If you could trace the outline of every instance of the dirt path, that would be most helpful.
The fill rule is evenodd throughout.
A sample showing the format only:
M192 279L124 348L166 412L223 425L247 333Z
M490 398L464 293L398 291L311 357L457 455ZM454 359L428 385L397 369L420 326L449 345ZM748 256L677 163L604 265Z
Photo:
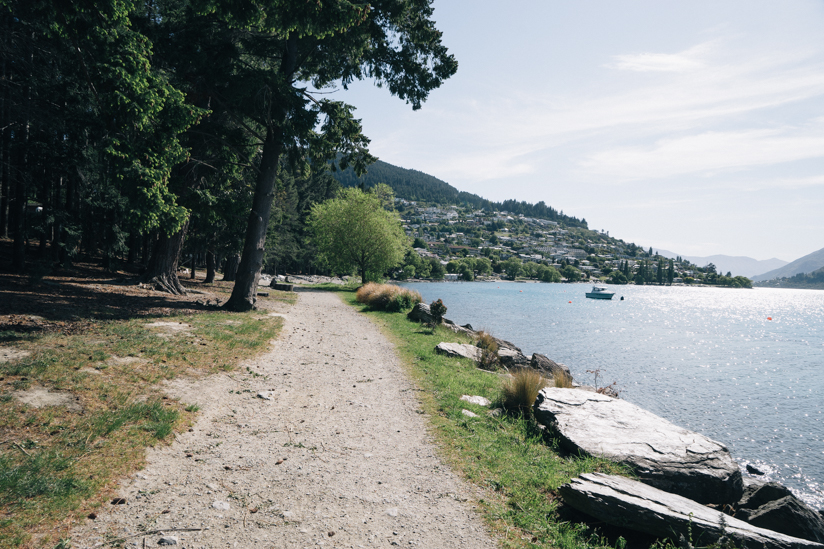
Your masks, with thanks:
M367 319L343 304L333 293L302 292L296 305L287 311L284 331L271 353L244 364L232 375L216 375L195 384L178 381L167 388L169 393L201 407L201 416L193 430L178 437L171 446L150 451L147 469L124 481L119 493L127 503L109 506L72 533L73 547L96 547L117 537L126 538L125 547L157 547L162 537L176 536L180 548L245 547L348 547L495 548L471 506L473 494L437 457L418 409L415 389L402 372L392 346ZM271 401L257 397L259 391L271 391Z

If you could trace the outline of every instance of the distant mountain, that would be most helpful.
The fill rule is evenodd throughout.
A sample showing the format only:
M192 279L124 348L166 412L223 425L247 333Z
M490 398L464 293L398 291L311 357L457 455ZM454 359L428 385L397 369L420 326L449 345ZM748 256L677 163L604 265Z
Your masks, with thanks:
M810 289L819 289L824 290L824 267L809 273L800 273L788 278L773 279L754 283L758 286L762 287L785 288Z
M763 260L759 260L744 256L713 255L704 257L700 256L680 256L684 259L700 267L703 267L710 263L714 264L719 272L725 274L730 271L733 276L745 276L751 278L755 275L785 266L789 262L774 258ZM675 258L678 254L664 250L657 250L660 255L670 258Z
M442 205L468 205L475 208L502 211L564 223L569 226L587 228L586 220L568 216L547 205L542 201L535 204L513 200L501 202L493 202L471 193L464 192L437 178L419 171L395 166L379 160L368 168L368 172L359 179L352 169L334 172L333 176L345 187L353 187L363 185L368 189L380 183L388 184L394 191L396 197L411 201L425 202Z
M797 274L804 273L810 273L824 267L824 248L802 257L777 269L752 277L753 282L772 280L776 278L791 277Z

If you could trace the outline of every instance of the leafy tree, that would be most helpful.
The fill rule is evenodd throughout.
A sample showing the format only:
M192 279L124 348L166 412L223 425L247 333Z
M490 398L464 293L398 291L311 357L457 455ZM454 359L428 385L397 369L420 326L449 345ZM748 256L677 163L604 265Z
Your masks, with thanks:
M413 242L412 247L415 248L428 249L428 247L426 243L422 238L418 237L416 237Z
M293 166L307 165L307 158L313 162L332 161L335 168L353 166L359 174L375 159L366 150L368 142L350 105L325 98L316 98L311 89L321 90L340 83L344 88L357 79L371 78L417 110L430 92L457 71L457 61L449 55L433 22L431 0L377 0L367 5L341 0L334 2L295 2L291 0L193 0L185 26L178 35L192 54L210 51L215 59L203 79L193 79L194 91L207 95L216 106L231 113L258 142L261 152L237 281L226 307L233 310L247 310L254 307L257 283L263 260L266 229L281 162L285 157Z
M611 273L610 280L609 278L611 284L627 284L628 281L624 273L619 270L616 270Z
M445 269L444 267L437 258L428 258L427 262L429 263L430 271L429 277L438 280L444 279Z
M354 189L342 189L336 198L313 206L309 220L314 242L320 253L336 273L349 273L356 267L364 284L371 278L380 277L385 271L397 265L403 260L408 242L396 213L386 211L377 196Z
M537 278L543 282L557 283L561 282L562 278L558 270L551 266L543 265L539 265L537 271Z
M565 265L561 270L561 275L565 278L570 282L575 282L581 279L581 272L577 269L571 265Z
M513 257L501 262L501 266L503 271L510 280L514 280L521 275L522 271L522 262L518 257Z

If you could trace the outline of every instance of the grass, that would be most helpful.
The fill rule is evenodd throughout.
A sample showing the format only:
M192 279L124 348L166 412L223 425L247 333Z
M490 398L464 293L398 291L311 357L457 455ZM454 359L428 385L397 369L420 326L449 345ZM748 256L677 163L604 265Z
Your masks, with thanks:
M540 390L547 386L548 382L538 371L527 368L522 368L513 372L509 378L503 383L502 390L502 403L505 410L526 417L531 417L532 413L532 406L537 398Z
M117 479L142 467L146 447L171 441L173 433L189 427L200 407L168 398L156 389L160 382L182 376L196 378L216 372L233 370L240 360L264 352L282 327L282 319L262 312L234 313L215 310L194 314L90 322L87 331L75 334L56 332L41 334L0 333L0 341L13 348L31 352L28 357L0 364L0 549L23 547L53 547L68 536L71 523L89 514L109 499ZM61 406L34 408L19 402L12 392L40 385L54 392L68 392L83 409L80 413ZM190 328L161 337L156 328L148 328L145 324L156 321L187 324ZM270 300L294 302L296 296L270 290Z
M460 401L461 395L481 395L493 401L493 407L503 405L503 375L479 370L470 360L449 358L434 353L434 347L441 341L470 342L442 326L432 330L407 320L405 315L376 311L357 303L354 293L340 290L341 298L368 316L393 342L409 373L422 390L420 394L422 411L429 415L432 429L444 459L467 480L482 489L484 496L479 501L479 509L489 526L498 536L504 548L556 547L566 549L605 547L606 540L582 524L567 521L559 515L557 488L574 477L589 472L627 474L628 470L599 458L570 456L561 451L554 440L548 438L529 417L506 414L494 416L485 408ZM470 418L462 414L462 409L470 409L481 417Z

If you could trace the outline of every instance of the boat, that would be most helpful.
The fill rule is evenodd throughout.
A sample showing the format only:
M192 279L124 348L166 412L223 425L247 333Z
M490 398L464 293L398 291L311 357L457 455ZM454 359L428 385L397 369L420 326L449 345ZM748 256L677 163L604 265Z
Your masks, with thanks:
M614 292L610 292L604 287L593 286L592 291L585 294L586 298L599 299L605 299L610 300L615 295Z

